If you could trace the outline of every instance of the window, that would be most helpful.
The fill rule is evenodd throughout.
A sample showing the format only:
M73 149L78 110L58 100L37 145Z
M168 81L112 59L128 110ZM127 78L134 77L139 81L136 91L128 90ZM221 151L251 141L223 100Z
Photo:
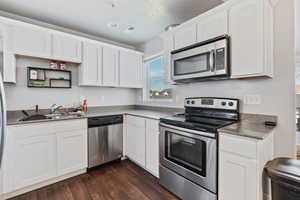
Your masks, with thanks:
M147 62L148 64L148 84L147 95L149 100L161 100L172 99L172 87L166 82L165 71L164 61L162 56L155 58Z

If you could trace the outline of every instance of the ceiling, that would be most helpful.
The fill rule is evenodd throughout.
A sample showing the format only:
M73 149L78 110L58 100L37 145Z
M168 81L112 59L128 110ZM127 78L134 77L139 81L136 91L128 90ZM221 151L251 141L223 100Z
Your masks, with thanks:
M4 11L67 28L100 37L135 46L145 42L162 32L167 25L181 23L202 13L222 3L222 0L87 0L83 1L75 0L24 0L0 0L0 9ZM136 30L126 33L127 26L133 26ZM114 28L108 26L108 23L116 24L119 26Z

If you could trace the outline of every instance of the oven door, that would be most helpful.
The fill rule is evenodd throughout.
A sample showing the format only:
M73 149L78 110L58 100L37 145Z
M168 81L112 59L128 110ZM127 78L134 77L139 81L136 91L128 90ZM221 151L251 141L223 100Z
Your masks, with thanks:
M213 44L209 44L182 51L177 53L172 54L172 79L175 81L197 78L201 78L213 76L215 75L215 43L211 43Z
M198 131L190 130L165 124L160 122L160 164L165 167L173 171L191 181L203 187L212 192L216 193L217 182L216 178L217 172L217 165L216 138L214 138L214 134L211 134Z

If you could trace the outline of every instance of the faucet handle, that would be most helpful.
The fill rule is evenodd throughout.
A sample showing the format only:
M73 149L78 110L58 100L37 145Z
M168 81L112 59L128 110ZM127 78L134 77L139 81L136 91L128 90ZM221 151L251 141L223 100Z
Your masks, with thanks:
M38 113L39 111L39 106L37 105L35 105L35 112Z

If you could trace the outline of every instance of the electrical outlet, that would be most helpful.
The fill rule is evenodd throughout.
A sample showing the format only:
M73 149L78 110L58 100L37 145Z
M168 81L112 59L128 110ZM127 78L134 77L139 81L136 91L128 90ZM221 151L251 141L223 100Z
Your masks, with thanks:
M245 95L244 98L244 104L251 105L257 105L261 104L261 96L259 95Z

